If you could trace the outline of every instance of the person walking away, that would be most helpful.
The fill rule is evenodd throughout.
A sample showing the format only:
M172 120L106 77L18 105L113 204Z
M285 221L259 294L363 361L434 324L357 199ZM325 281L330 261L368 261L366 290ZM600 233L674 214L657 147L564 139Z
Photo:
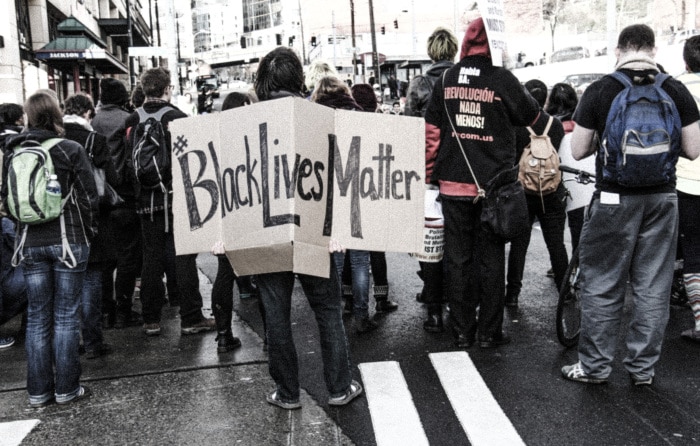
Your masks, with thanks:
M39 408L52 403L65 404L76 402L92 394L87 387L80 384L81 368L79 356L80 330L80 295L89 254L89 244L96 231L96 217L98 210L98 196L88 157L78 143L65 139L55 140L63 135L62 115L57 101L47 94L40 93L29 96L24 106L27 117L28 129L24 132L7 138L4 151L3 179L1 193L5 208L9 211L8 196L8 177L14 148L30 141L47 142L48 149L63 200L62 216L46 222L29 225L25 223L20 224L19 232L24 240L17 254L23 266L27 289L28 305L26 337L27 369L27 389L30 407ZM57 185L49 184L55 192Z
M427 70L425 74L415 76L410 82L407 93L405 111L408 116L424 117L436 82L446 70L454 66L454 60L459 47L459 42L452 32L445 28L437 27L427 40L427 53L433 63ZM419 275L423 281L423 288L420 294L420 299L427 305L427 318L422 325L427 332L444 332L442 315L443 293L443 260L438 262L419 262L420 271ZM437 187L432 185L427 185L428 189Z
M103 293L111 293L113 289L112 282L112 275L116 254L110 235L109 219L110 209L108 205L100 204L97 216L97 234L93 237L81 294L82 337L83 345L87 359L94 359L112 352L112 346L103 342L102 323L102 313ZM63 121L66 138L81 145L94 166L104 170L107 183L112 185L117 183L117 175L107 145L106 138L94 132L90 124L91 116L94 111L94 106L91 98L85 94L77 93L67 98L64 104L64 112Z
M681 335L684 339L695 342L700 342L700 160L691 161L681 158L677 165L677 191L679 199L679 221L680 243L683 256L683 280L688 298L688 302L692 310L694 318L694 326L682 332ZM686 72L678 78L689 90L700 108L700 36L693 36L684 43L683 57L686 65Z
M136 210L136 196L134 186L135 181L129 167L131 156L127 149L126 138L126 121L130 114L126 110L126 106L130 99L126 87L121 81L111 78L103 78L100 82L100 100L102 107L96 112L91 124L95 131L107 138L107 143L117 176L117 184L113 187L125 203L112 209L109 215L110 241L116 251L116 261L107 272L110 276L116 268L115 278L108 281L114 285L107 291L109 299L115 295L115 308L113 312L106 305L107 314L107 326L119 329L143 324L140 315L133 310L133 297L137 277L141 274L142 262L142 245L141 226Z
M581 279L581 328L578 349L578 362L562 367L563 378L584 383L600 384L607 382L616 348L628 281L631 288L634 305L626 338L627 351L623 363L634 385L652 385L655 374L655 366L660 356L663 337L669 315L669 300L675 260L678 226L678 201L675 188L676 180L675 167L679 154L695 160L700 152L700 115L694 99L682 83L660 72L654 58L656 52L654 31L646 25L637 24L626 27L620 33L615 53L617 58L616 71L591 84L584 93L574 115L575 126L572 138L572 154L576 160L596 153L596 191L585 220L579 246ZM664 135L664 140L640 141L658 147L664 143L669 150L663 152L635 150L638 139L628 142L623 139L625 134L642 135ZM643 93L645 100L637 102L634 95Z
M526 194L526 198L531 227L536 219L539 221L554 274L554 278L557 291L561 287L568 265L568 258L564 238L566 215L565 211L566 189L561 181L555 191L548 194ZM512 240L508 260L508 265L505 303L506 307L517 307L522 284L526 258L531 236L531 231L527 231L522 235ZM554 147L558 152L564 135L564 130L560 121L553 117L551 123L541 119L530 128L538 135L542 135L546 131ZM547 97L547 85L536 78L525 83L525 87L542 108L545 104ZM516 159L520 160L524 149L530 142L530 131L524 127L517 127L516 132L516 144L517 152Z
M241 346L241 340L233 335L232 328L233 294L233 284L241 278L237 277L230 262L226 256L223 242L219 241L212 248L211 253L217 256L218 265L217 272L212 288L212 309L217 328L217 353L223 353L237 349ZM242 107L253 103L252 98L247 93L233 92L228 94L221 107L222 112L233 108ZM259 299L259 308L263 321L263 329L265 330L264 310ZM238 281L240 296L246 291L241 285ZM250 276L242 278L250 281Z
M581 160L574 160L571 151L571 138L575 123L572 118L578 103L578 97L573 87L566 83L557 83L552 88L545 106L545 111L561 121L565 132L559 150L561 164L590 173L595 175L595 157L588 157ZM577 249L584 220L584 209L590 202L595 189L594 183L582 184L576 181L573 174L562 171L562 180L568 193L566 203L567 220L570 232L572 248L572 253Z
M493 65L483 18L478 18L470 23L464 36L459 63L446 71L437 80L426 113L426 183L439 186L445 223L444 263L445 267L445 294L450 304L450 319L456 345L461 348L472 347L477 337L481 348L493 348L510 342L510 338L503 331L505 272L505 241L484 229L480 223L482 204L478 197L477 182L483 186L500 172L513 169L516 161L515 127L533 125L540 115L539 105L522 87L517 78L506 69ZM462 113L459 108L465 101L468 97L471 113ZM463 146L474 172L473 176L466 164ZM455 120L456 115L463 119Z
M186 335L215 330L216 326L213 318L206 318L202 313L202 297L199 290L199 281L196 263L196 254L175 256L173 233L171 163L166 167L160 166L158 176L161 180L158 185L147 184L138 175L142 173L133 170L132 174L137 180L137 212L140 217L143 241L143 263L140 295L142 303L143 330L146 335L151 336L160 334L161 309L165 301L165 293L163 279L168 264L174 264L176 273L167 277L169 285L176 276L180 302L181 334ZM127 146L130 154L134 154L133 148L138 144L139 129L144 130L146 120L152 117L162 125L164 142L169 160L172 148L171 137L167 129L169 122L188 116L170 104L173 88L170 84L170 73L162 68L154 68L145 71L140 78L146 98L144 104L128 117L126 126L129 136ZM130 168L134 169L134 164L130 163Z
M329 254L330 278L324 278L301 274L296 274L318 323L326 387L329 394L328 404L334 406L346 405L362 393L362 386L353 379L346 334L343 326L338 274ZM290 317L291 301L296 275L291 271L255 275L266 315L269 364L269 370L277 388L266 396L267 403L289 410L300 408L299 394L298 361ZM304 98L302 92L304 80L303 67L297 54L289 47L277 47L261 59L254 85L256 94L260 101L265 101L288 97ZM339 247L329 246L330 252L337 251Z
M363 334L377 329L379 325L374 318L370 317L368 305L369 297L369 286L370 255L369 251L352 249L345 252L335 252L332 256L340 278L347 272L351 274L351 287L352 293L349 300L352 304L352 310L355 329L358 334ZM353 98L349 86L334 76L325 76L316 81L314 91L311 97L311 101L331 108L352 111L361 111L362 109Z

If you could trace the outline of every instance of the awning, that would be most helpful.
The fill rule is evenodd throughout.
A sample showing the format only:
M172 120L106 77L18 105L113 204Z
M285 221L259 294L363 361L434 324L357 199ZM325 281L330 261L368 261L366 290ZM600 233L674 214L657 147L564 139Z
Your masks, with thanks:
M52 67L64 71L70 71L76 63L83 62L93 67L97 70L104 74L128 74L128 67L89 37L82 35L69 35L59 37L35 52L36 59L40 60Z

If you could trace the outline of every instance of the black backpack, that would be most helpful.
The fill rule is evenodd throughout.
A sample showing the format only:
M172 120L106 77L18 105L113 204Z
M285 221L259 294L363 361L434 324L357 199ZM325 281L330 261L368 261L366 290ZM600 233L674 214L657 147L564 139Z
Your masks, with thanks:
M146 189L160 189L165 192L172 179L171 172L171 158L165 136L166 131L161 121L164 115L173 109L169 107L163 107L154 113L147 113L142 106L136 110L139 115L139 123L134 129L132 137L132 160L135 176L140 186Z

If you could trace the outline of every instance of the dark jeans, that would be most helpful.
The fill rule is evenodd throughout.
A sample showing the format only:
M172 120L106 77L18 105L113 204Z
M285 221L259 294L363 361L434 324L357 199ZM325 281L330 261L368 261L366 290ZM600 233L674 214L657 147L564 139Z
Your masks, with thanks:
M233 287L238 277L236 276L229 260L225 255L218 255L218 265L217 274L212 287L212 308L217 327L217 331L222 332L231 330L232 324L233 298ZM265 314L262 299L258 299L259 310L262 318L263 328L265 331ZM241 292L239 285L239 293Z
M82 333L83 345L86 351L93 351L100 348L103 340L102 327L102 272L98 265L89 265L86 270L81 293Z
M565 189L560 185L559 189L553 193L541 197L537 195L526 195L531 227L537 217L540 224L554 274L554 279L558 290L561 286L568 264L568 257L564 240L564 233L566 222L565 201ZM531 230L522 236L511 241L511 246L508 260L507 289L508 295L517 296L521 290L526 257L531 235ZM544 210L542 205L544 201Z
M420 269L423 282L422 297L424 302L428 307L429 313L434 314L440 312L443 301L443 270L444 266L443 261L438 262L419 262Z
M388 282L386 257L384 252L376 251L369 251L370 256L369 258L375 297L378 295L388 295ZM349 287L352 286L352 275L349 256L345 256L342 277L342 284Z
M570 231L572 246L572 253L577 249L580 239L584 220L584 216L586 207L584 206L567 212L568 224Z
M27 286L28 310L26 337L27 369L27 387L30 403L41 404L55 397L58 402L66 402L75 397L80 389L79 381L81 373L81 366L79 356L80 330L80 312L81 291L90 248L83 244L71 244L70 248L78 264L73 268L69 268L60 261L62 254L62 245L54 245L24 248L24 272Z
M351 273L351 283L353 299L353 313L356 319L368 318L369 279L370 255L368 251L360 250L347 250L345 253L341 252L336 252L332 255L334 262L339 274L343 276L347 273Z
M292 271L257 275L257 281L266 314L269 363L270 374L277 386L277 390L282 401L299 401L298 359L292 333L291 320L291 302L295 281L295 275ZM318 324L326 387L332 397L340 396L346 391L351 382L352 374L346 335L342 319L342 313L337 271L331 262L330 279L300 274L298 277Z
M481 203L474 204L471 200L458 200L442 196L442 204L445 223L444 268L445 277L444 292L450 306L450 319L455 335L462 335L473 338L478 330L480 340L502 334L504 305L505 273L505 242L482 228L480 223ZM479 308L479 315L477 323L477 308Z
M180 299L180 310L181 324L185 326L196 323L204 318L201 312L202 304L202 297L199 291L198 271L196 264L196 254L177 256L173 259L169 257L175 252L167 247L174 242L172 232L165 232L165 219L163 211L152 214L140 216L143 240L143 266L141 276L141 288L142 314L144 323L160 323L161 310L165 300L165 290L163 280L167 263L174 262ZM170 222L174 221L170 215Z
M116 208L110 214L110 222L117 255L116 270L116 276L114 280L114 290L116 297L116 303L117 311L125 315L131 314L134 290L137 277L141 274L142 264L142 246L141 225L138 216L133 208Z
M684 261L683 274L695 274L700 273L700 196L687 194L678 191L679 205L679 238Z

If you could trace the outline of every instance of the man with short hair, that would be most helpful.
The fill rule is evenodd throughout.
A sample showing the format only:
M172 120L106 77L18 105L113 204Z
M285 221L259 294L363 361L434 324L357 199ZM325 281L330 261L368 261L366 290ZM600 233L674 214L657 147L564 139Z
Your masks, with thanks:
M668 160L672 168L667 181L646 185L622 180L615 159L608 161L609 148L614 148L605 136L606 127L620 124L608 117L616 97L626 86L610 75L591 84L584 93L573 118L576 123L571 144L573 157L578 160L596 153L596 192L587 213L579 245L580 255L582 315L578 363L562 367L563 378L579 382L599 384L607 382L616 347L628 281L632 289L634 307L626 339L627 353L623 363L635 385L651 385L661 350L664 332L669 316L669 301L677 243L678 205L676 190L675 162L680 152L690 159L695 159L700 152L699 112L695 102L685 86L673 78L666 79L660 87L671 99L680 121L671 133ZM631 90L656 82L659 70L654 58L656 52L654 32L647 25L631 25L621 31L615 52L617 59L616 69L632 83ZM648 165L637 175L643 179L650 174ZM629 121L629 115L623 114L617 119ZM647 121L654 116L653 112L644 116ZM610 174L612 166L616 166L615 175Z
M130 99L124 82L114 78L103 78L100 82L100 107L91 123L94 130L107 138L107 144L120 182L114 188L123 200L123 204L111 210L109 217L109 230L111 238L117 252L116 263L111 265L108 271L110 277L104 277L105 284L109 282L109 286L104 289L103 310L107 315L107 326L122 328L141 324L139 314L132 310L134 292L136 280L141 271L141 231L139 219L136 213L136 198L133 183L128 167L131 156L126 147L125 123L130 114L124 108ZM116 276L114 281L110 278L116 267ZM116 295L116 302L112 299Z
M170 283L177 277L177 283L175 287L168 285L169 299L179 301L182 334L193 334L216 329L214 318L205 318L202 313L202 297L199 291L198 271L196 264L196 254L191 255L175 256L173 233L172 196L172 183L168 180L164 191L159 188L147 189L136 183L137 197L137 212L140 216L143 239L143 261L140 296L142 303L143 330L146 335L160 335L161 309L165 301L165 292L163 280L167 265L174 263L175 274L166 277ZM188 117L183 112L170 104L173 88L170 84L170 72L162 68L153 68L144 72L141 77L141 84L146 97L142 110L149 114L154 114L166 107L170 109L161 118L165 133L165 142L170 155L172 146L168 124L173 120ZM134 136L141 118L137 110L126 120L129 154L136 142ZM179 296L173 295L176 288Z

